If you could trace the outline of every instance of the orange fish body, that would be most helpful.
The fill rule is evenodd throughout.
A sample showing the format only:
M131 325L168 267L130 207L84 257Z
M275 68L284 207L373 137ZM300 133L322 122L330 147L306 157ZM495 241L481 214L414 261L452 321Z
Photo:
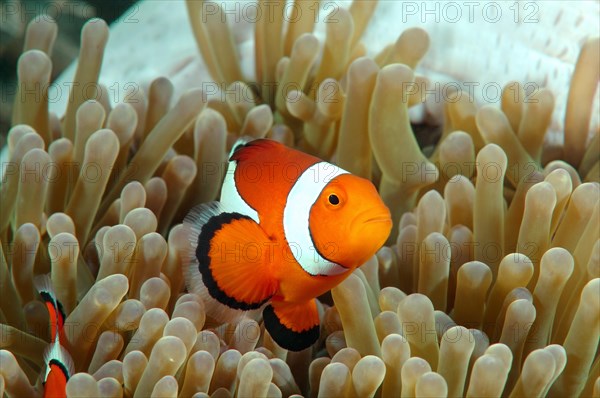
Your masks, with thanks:
M392 225L390 213L370 181L353 175L332 164L269 140L236 143L222 189L220 201L201 205L193 209L183 223L190 235L191 250L186 278L188 288L203 296L209 316L222 321L232 321L243 311L256 310L264 306L263 317L266 329L280 346L292 350L300 350L313 344L319 337L319 320L315 298L339 284L357 267L364 263L384 244Z
M51 341L45 353L44 358L46 365L46 371L43 382L44 388L44 398L66 398L66 385L69 378L73 373L73 364L70 356L61 343L65 341L64 331L65 315L61 304L58 300L52 288L50 279L45 275L36 279L37 289L45 304L49 314L49 320L51 337Z
M47 355L47 371L44 383L44 398L66 398L66 385L71 372L65 363L69 361L64 356L66 353L63 347L58 344L58 342L54 342Z

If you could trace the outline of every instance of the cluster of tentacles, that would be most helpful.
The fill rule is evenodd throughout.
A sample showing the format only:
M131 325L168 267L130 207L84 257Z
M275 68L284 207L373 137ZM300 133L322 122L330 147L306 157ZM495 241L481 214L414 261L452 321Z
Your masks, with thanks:
M19 85L0 190L0 285L0 396L42 396L43 354L49 340L47 312L32 283L35 275L49 273L66 313L66 349L72 354L76 372L67 383L67 396L139 397L270 396L384 396L600 396L600 241L599 134L588 140L592 99L598 80L598 38L584 44L573 77L565 121L564 147L545 148L544 138L553 108L552 92L542 89L527 103L518 84L505 89L501 107L478 107L467 97L446 104L442 138L425 155L417 143L408 116L408 108L424 100L423 79L413 71L428 47L428 36L422 29L409 29L375 58L368 58L360 39L376 2L354 2L350 8L338 10L322 44L313 33L314 18L303 18L287 23L281 14L256 22L256 78L243 77L231 35L220 8L204 16L201 2L188 1L189 16L202 56L214 80L227 86L231 95L206 102L198 89L174 99L172 82L159 76L146 92L136 91L115 107L106 101L106 87L97 84L108 28L102 20L91 20L83 27L79 63L65 114L60 117L48 111L47 89L52 65L49 56L57 29L49 18L35 19L28 28L28 39L18 65ZM313 347L294 354L278 347L261 325L262 319L246 319L236 325L218 325L206 317L199 297L184 291L180 253L187 243L180 222L192 205L217 199L229 148L240 135L270 138L320 156L375 182L396 223L388 245L322 300L322 337ZM296 1L298 7L314 7L316 1Z

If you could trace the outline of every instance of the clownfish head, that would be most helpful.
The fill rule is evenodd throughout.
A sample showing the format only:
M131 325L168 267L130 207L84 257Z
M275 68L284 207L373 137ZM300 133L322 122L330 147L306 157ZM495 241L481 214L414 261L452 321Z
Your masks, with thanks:
M348 268L352 269L361 265L369 259L384 244L390 233L392 226L391 213L383 202L374 186L369 180L348 173L339 175L331 180L323 189L311 208L309 217L311 236L316 248L320 254L328 260Z

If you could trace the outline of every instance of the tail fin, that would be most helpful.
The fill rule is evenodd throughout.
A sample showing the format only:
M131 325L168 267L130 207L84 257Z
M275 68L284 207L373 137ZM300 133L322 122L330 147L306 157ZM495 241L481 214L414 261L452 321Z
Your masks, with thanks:
M189 249L183 256L185 263L184 273L188 289L200 295L205 305L207 315L218 321L225 322L235 322L247 311L259 310L277 290L277 284L270 273L270 269L267 265L267 254L261 250L268 247L269 239L260 226L250 217L234 212L226 212L219 202L211 202L194 207L186 217L183 224L190 241Z

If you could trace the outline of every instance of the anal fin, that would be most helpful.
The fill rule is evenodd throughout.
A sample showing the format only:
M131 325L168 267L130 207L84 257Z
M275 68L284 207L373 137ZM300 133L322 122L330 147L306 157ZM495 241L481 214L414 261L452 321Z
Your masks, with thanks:
M277 344L283 348L293 351L299 351L309 347L317 341L319 337L320 328L318 311L315 299L300 303L290 303L283 301L274 301L263 310L263 317L265 327Z
M208 315L217 320L225 322L232 322L245 311L255 310L260 308L270 299L277 289L277 283L271 274L267 249L271 243L259 224L249 217L235 212L226 212L217 201L194 208L184 222L184 227L189 228L193 251L190 257L186 280L189 289L199 294L203 297Z

